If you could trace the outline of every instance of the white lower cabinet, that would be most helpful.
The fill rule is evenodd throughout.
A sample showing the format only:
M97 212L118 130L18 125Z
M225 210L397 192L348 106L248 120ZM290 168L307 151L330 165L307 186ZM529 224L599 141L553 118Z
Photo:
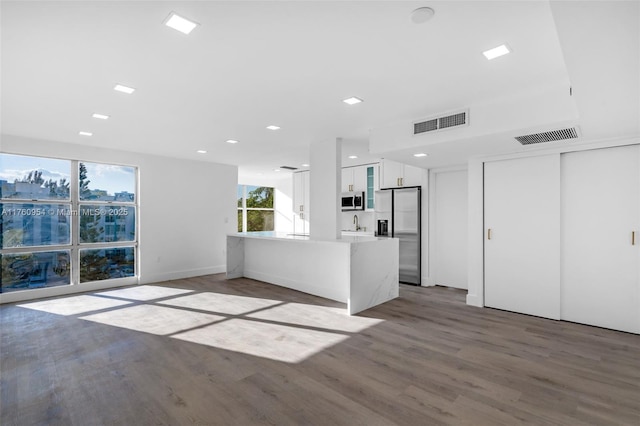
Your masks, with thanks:
M624 146L484 163L485 251L485 306L556 319L560 319L640 334L640 145Z
M554 319L560 319L560 210L559 155L491 162L485 164L484 174L485 190L485 305L502 309Z
M638 236L640 225L640 145L568 153L562 156L562 318L571 321L631 332L640 333L640 243Z

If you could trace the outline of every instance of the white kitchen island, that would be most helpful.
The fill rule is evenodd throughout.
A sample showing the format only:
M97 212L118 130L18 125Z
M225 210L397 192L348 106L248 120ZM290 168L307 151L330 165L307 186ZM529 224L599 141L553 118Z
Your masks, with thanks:
M227 235L227 278L246 277L282 286L347 304L348 314L354 314L398 297L399 291L398 258L399 244L397 239L366 236L345 236L341 239L331 240L317 240L304 236L272 232L253 232Z

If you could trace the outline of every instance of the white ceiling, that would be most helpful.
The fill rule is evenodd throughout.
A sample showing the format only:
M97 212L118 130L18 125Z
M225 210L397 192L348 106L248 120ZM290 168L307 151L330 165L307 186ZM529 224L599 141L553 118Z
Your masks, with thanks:
M427 168L462 163L471 155L510 152L524 149L512 138L520 132L544 130L560 121L578 125L583 133L578 144L604 138L638 136L640 108L639 2L635 1L238 1L41 1L1 1L1 132L13 135L238 165L241 176L275 176L274 167L309 163L309 143L343 137L343 165L363 163L384 156ZM444 137L406 139L403 129L414 120L461 107L470 108L470 126L462 132L451 131ZM201 24L189 35L183 35L162 24L172 10ZM411 10L426 5L436 10L433 19L419 26L410 20ZM489 62L481 52L506 42L514 52ZM111 90L117 82L137 88L131 96ZM553 106L564 101L571 119L554 115ZM384 139L373 154L369 149L370 134ZM350 107L340 100L354 95L365 101ZM112 116L106 121L90 118L94 111ZM428 151L426 159L414 159L411 152ZM512 113L511 127L497 124ZM282 128L276 132L264 128L272 123ZM93 137L78 136L79 131L93 131ZM241 141L236 145L226 144L227 138ZM353 154L360 156L356 161L345 158Z

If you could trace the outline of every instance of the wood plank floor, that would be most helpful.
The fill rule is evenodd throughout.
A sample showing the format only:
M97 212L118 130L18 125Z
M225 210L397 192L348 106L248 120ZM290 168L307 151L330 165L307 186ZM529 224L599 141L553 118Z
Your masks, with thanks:
M225 280L221 274L134 288L1 306L0 423L6 425L430 425L449 424L488 425L640 425L640 336L576 324L466 306L464 290L401 286L400 298L351 318L341 312L342 304L247 279Z

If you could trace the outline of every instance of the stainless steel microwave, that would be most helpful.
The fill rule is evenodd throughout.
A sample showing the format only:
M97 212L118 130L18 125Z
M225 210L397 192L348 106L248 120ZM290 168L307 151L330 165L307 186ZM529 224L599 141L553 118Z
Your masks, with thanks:
M365 196L363 191L359 192L348 192L342 193L342 211L347 211L364 210L365 206Z

